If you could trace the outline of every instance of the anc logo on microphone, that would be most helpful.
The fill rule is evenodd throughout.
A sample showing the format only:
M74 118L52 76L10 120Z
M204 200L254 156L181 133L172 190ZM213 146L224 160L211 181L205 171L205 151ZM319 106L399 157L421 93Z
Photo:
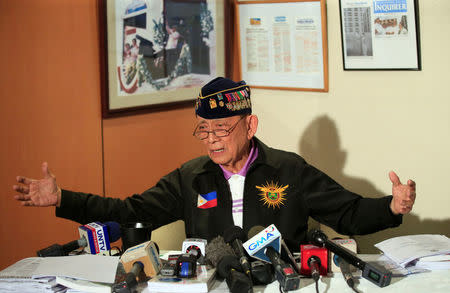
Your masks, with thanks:
M257 186L255 187L261 191L260 196L261 196L260 200L263 201L263 204L269 206L267 207L280 208L280 205L284 205L285 198L286 194L284 191L290 186L288 185L282 186L277 183L273 183L273 181L270 183L266 182L266 185L261 186Z

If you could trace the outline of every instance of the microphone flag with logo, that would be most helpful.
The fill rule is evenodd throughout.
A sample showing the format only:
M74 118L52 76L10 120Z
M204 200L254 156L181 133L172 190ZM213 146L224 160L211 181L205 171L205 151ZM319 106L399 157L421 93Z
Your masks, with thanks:
M253 257L269 263L272 261L269 258L265 253L266 248L270 246L276 251L280 254L281 248L281 235L277 228L272 224L259 233L254 236L243 244L244 247L248 254Z

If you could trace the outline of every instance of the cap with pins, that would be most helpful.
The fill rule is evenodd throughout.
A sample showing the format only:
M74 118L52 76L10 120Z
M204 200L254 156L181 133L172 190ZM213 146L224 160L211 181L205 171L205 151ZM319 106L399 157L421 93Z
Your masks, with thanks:
M250 95L250 87L243 81L236 82L230 79L222 77L217 77L203 86L195 103L195 114L206 119L216 119L252 113Z

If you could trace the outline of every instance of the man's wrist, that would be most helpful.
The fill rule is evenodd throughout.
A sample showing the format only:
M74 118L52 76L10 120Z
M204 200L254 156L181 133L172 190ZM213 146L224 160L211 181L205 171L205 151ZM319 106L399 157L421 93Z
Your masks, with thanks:
M62 192L60 187L59 186L56 193L57 199L56 206L58 209L61 205L61 196Z
M392 197L390 204L390 209L393 215L397 215L396 216L400 214L400 213L395 211L394 206L394 197Z

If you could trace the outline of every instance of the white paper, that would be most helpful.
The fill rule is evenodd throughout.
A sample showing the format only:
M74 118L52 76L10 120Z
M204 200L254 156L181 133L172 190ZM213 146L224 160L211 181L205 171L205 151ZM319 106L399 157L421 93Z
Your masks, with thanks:
M39 267L35 275L48 276L64 276L97 282L110 283L114 283L119 257L102 256L85 254L87 255L82 255L59 257L44 258L43 262Z
M49 277L63 276L103 283L114 283L119 257L103 256L86 254L86 255L67 256L55 257L35 257L24 259L16 263L0 272L0 278L9 278L13 277L20 278L26 278Z
M18 293L37 292L52 292L50 293L58 292L64 289L56 284L54 277L47 277L49 278L31 279L27 278L23 279L17 278L0 278L0 292Z
M397 263L404 267L414 260L424 257L436 255L446 254L450 253L450 239L443 235L425 234L402 236L389 239L376 244L374 245L387 256Z

